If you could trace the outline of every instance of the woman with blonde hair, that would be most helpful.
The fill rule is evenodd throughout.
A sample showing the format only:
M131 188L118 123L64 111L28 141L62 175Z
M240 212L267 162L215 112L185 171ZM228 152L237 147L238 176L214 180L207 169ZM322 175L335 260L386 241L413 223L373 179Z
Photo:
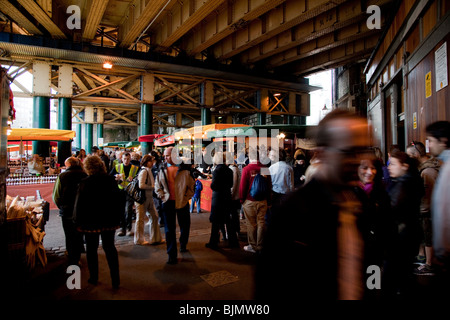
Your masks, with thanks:
M153 201L154 179L151 169L152 169L154 157L150 155L145 155L140 162L141 169L138 175L139 184L139 188L145 190L145 200L142 204L135 202L136 210L136 220L134 242L137 245L144 245L149 244L149 242L145 241L144 234L144 227L147 213L150 217L149 228L149 232L150 244L157 244L162 243L161 232L159 228L158 215Z

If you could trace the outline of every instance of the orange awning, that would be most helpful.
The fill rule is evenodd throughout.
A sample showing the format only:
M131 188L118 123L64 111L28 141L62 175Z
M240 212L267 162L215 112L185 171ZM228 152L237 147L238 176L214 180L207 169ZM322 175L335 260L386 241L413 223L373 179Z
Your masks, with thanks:
M40 129L34 128L14 128L8 136L8 141L23 141L27 140L32 141L71 141L76 135L75 131L69 130Z

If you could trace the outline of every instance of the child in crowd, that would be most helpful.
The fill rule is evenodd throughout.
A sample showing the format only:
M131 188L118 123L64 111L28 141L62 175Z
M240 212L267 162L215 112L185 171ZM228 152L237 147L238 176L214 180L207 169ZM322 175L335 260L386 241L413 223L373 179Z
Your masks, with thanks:
M193 213L193 211L196 203L197 207L197 213L201 213L201 192L203 188L203 186L201 182L198 178L198 176L199 176L197 172L194 172L193 175L195 179L195 191L194 195L191 200L190 213Z

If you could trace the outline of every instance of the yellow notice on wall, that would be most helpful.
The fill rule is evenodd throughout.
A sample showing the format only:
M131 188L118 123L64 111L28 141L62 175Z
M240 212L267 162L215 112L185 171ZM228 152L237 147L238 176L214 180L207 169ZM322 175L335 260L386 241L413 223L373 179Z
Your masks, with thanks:
M413 115L413 129L417 129L417 112L414 112Z
M431 76L431 71L427 73L425 77L425 84L426 94L426 98L429 98L432 94Z

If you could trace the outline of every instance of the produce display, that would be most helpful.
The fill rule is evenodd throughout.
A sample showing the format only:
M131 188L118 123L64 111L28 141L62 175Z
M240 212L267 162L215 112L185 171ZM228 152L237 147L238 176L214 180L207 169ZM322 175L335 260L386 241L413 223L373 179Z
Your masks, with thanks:
M41 199L36 200L34 196L26 197L26 199L17 196L13 198L9 196L6 197L7 218L7 222L13 225L17 225L16 232L23 232L25 233L23 238L25 242L26 264L29 269L34 269L36 265L36 261L40 262L42 266L46 266L47 260L45 249L43 245L43 240L45 233L40 227L43 218L43 200ZM25 229L21 228L23 223L25 223Z

